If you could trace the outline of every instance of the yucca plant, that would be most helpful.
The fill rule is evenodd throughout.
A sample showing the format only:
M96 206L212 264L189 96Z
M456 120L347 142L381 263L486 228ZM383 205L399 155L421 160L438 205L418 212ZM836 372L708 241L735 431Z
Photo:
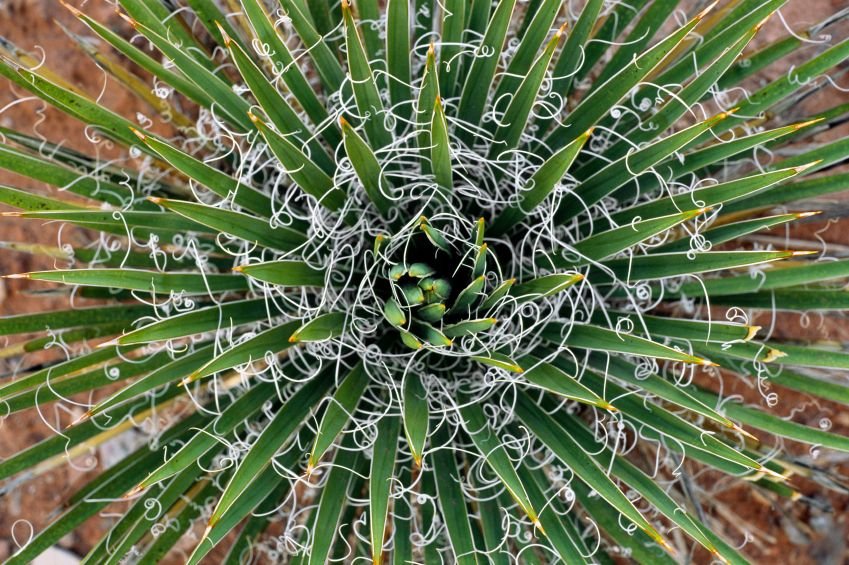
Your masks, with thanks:
M94 146L126 146L128 158L109 162L18 131L2 130L0 167L59 189L46 195L2 185L0 201L19 210L6 215L79 225L59 247L7 241L5 249L53 258L56 269L10 276L65 285L74 307L0 319L0 335L15 336L0 353L15 368L0 383L3 415L59 403L78 416L72 424L0 463L3 493L122 434L134 434L136 447L78 491L8 562L25 564L93 515L118 511L112 528L85 558L86 563L157 562L193 529L191 564L226 545L215 561L498 563L610 562L618 556L652 564L673 562L696 548L703 561L746 562L738 543L717 534L706 485L721 478L745 481L772 497L801 498L793 483L799 477L844 490L839 475L782 447L786 440L849 452L849 438L780 416L784 389L849 404L849 386L828 371L849 368L849 355L839 347L770 335L781 312L834 312L846 309L849 260L828 258L815 240L789 249L756 233L808 217L816 199L847 188L849 174L832 171L849 157L849 139L817 144L811 137L847 119L849 104L801 117L799 102L830 86L838 65L849 57L849 40L822 39L847 12L745 54L760 28L787 0L732 0L719 6L681 5L693 16L682 24L677 0L586 1L577 13L563 0L357 0L185 0L119 0L121 14L134 31L122 34L69 7L92 33L73 37L111 79L148 102L160 117L129 119L105 108L32 54L5 42L0 72L13 84L80 120ZM808 58L777 79L747 93L748 78L797 51ZM739 384L759 388L764 401L750 406L727 394ZM46 349L63 353L56 362L27 368L27 354Z

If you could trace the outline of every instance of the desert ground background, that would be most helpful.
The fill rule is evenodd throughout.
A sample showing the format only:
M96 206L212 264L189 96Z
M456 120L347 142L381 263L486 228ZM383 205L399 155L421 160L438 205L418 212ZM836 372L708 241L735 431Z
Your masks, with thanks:
M710 514L718 516L729 539L742 543L747 538L745 552L756 563L831 564L849 563L849 496L824 493L814 485L799 481L800 490L822 504L796 503L764 496L753 489L715 485L717 496ZM47 64L90 95L100 95L103 104L129 117L154 114L114 82L104 82L104 73L69 40L58 24L83 35L87 32L56 0L0 0L0 34L20 47L44 55ZM96 469L122 451L118 442L69 466L63 466L0 496L0 562L14 551L17 541L29 536L25 519L37 530L47 523L58 506L96 473ZM0 126L37 133L74 149L92 151L82 124L34 100L21 100L21 95L0 78ZM845 199L835 198L824 214L788 232L782 230L771 235L820 240L837 249L849 245L849 218ZM32 411L0 420L0 458L6 457L54 433ZM790 415L795 409L803 409L797 420L812 425L827 417L834 432L849 434L849 413L844 406L823 402L812 406L807 397L782 390L777 412ZM0 279L0 316L47 310L62 305L64 299L27 296L30 285L25 281ZM847 0L790 0L780 14L791 29L801 31L847 5ZM0 241L24 241L56 245L59 235L59 226L5 217L0 219ZM73 563L72 555L84 555L114 520L104 514L91 519L59 543ZM791 316L782 319L775 330L782 335L792 334L800 323L821 324L828 338L846 343L849 327L843 317L804 320ZM50 262L0 250L0 275L53 268ZM94 18L130 36L111 3L105 0L71 1ZM849 93L828 87L821 95L805 102L805 115L849 101ZM787 34L780 17L775 16L766 25L749 49L756 48ZM0 182L42 191L45 187L0 171ZM846 455L830 454L820 459L846 475L849 470ZM787 66L767 69L751 85L763 84L788 70ZM734 390L753 402L761 400L755 390ZM849 133L843 126L818 138L823 140ZM69 422L73 415L44 412L43 416ZM837 77L836 83L849 90L849 77ZM106 159L119 155L112 148L100 151ZM707 562L707 555L695 554L693 562ZM14 369L13 365L0 366L0 376ZM170 555L168 561L181 562L179 551ZM792 444L790 448L804 454L808 449ZM59 563L57 553L43 563ZM839 40L849 36L844 26ZM837 222L833 216L848 216ZM41 362L31 357L27 363Z

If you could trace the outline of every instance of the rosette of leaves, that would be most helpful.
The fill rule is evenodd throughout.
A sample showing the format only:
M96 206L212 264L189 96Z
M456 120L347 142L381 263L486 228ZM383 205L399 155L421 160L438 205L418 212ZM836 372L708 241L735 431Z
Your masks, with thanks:
M688 21L671 18L678 0L587 1L576 14L562 0L358 0L143 1L118 0L120 14L130 26L117 31L70 7L89 32L69 35L99 64L113 86L133 91L158 117L122 117L70 83L31 53L4 42L2 73L19 91L29 92L84 123L94 151L84 154L19 131L2 130L0 167L57 188L48 195L2 185L0 199L16 216L79 226L59 248L9 241L7 250L48 256L57 268L14 276L57 284L49 293L69 292L72 307L0 319L0 335L15 336L0 354L20 366L0 382L2 414L64 406L78 416L67 428L0 462L4 493L123 434L135 437L135 447L81 488L9 561L24 564L94 515L118 507L110 530L84 560L88 563L152 562L162 558L196 524L206 525L187 560L195 564L223 543L228 564L248 560L494 563L604 562L620 554L644 563L665 563L694 547L723 562L746 560L701 512L710 499L692 486L695 473L746 481L770 497L798 499L797 476L843 490L840 478L775 446L789 440L847 452L849 438L780 417L767 403L747 405L723 396L723 384L755 383L779 403L784 389L847 403L849 385L828 378L828 369L849 369L848 353L797 337L780 339L749 322L782 312L845 310L849 261L822 258L816 241L791 249L758 233L808 217L816 199L841 191L849 178L833 169L849 156L849 139L817 144L812 135L845 121L849 106L836 106L814 116L798 116L799 102L830 86L828 75L849 56L849 41L827 38L846 13L749 52L747 46L786 0L739 0L691 10ZM741 89L759 71L797 52L805 60L762 88ZM62 351L59 361L27 367L29 352ZM127 147L127 158L107 161L96 156L98 147Z

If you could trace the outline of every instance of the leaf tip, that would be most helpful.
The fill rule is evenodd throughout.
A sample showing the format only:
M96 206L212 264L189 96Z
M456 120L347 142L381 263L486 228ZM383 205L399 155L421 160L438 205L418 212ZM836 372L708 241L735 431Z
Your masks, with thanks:
M747 336L743 340L745 341L749 341L754 338L757 334L762 328L761 326L753 325L748 326Z

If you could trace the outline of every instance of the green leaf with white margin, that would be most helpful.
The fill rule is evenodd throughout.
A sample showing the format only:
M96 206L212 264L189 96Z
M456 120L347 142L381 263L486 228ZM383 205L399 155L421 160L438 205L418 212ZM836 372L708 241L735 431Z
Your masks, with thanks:
M788 287L788 288L745 294L711 296L711 305L724 305L773 311L823 312L849 310L849 291L842 289L812 289L801 287Z
M545 160L518 192L519 199L516 205L509 205L498 215L489 229L493 235L501 235L521 221L531 212L544 201L566 174L577 156L592 133L590 129Z
M782 263L763 270L763 274L757 277L753 277L748 273L735 276L703 280L704 287L699 283L685 283L675 294L692 296L706 292L711 297L734 294L752 293L756 292L780 289L829 281L849 278L849 258L840 260L793 263Z
M387 15L386 38L386 59L388 75L387 79L390 99L395 111L400 113L402 118L406 119L410 117L412 108L408 103L414 99L409 85L412 81L411 68L411 16L409 0L388 0L386 10ZM403 127L404 121L399 119L398 127Z
M506 355L497 352L493 352L487 356L472 356L469 358L485 365L501 369L513 373L523 373L524 369L515 361Z
M293 345L287 340L301 323L296 321L276 325L249 338L233 346L212 358L201 367L195 370L186 377L182 384L187 384L210 375L248 363L264 360L268 353L277 354Z
M656 374L640 370L637 366L617 355L610 355L603 353L591 353L587 362L597 373L609 376L654 395L665 401L679 406L713 421L723 426L737 431L741 431L737 425L714 409L700 401L689 393L687 389ZM562 356L556 361L563 370L578 372L579 368L572 362Z
M614 452L594 439L592 434L582 422L567 413L557 414L563 424L562 429L568 429L569 436L576 441L585 452L590 454L601 467L611 470L612 474L638 492L648 502L663 515L711 553L718 556L727 563L745 564L746 560L735 550L699 522L699 520L688 513L660 486L654 478L650 477L622 456L616 456ZM550 417L550 426L559 426Z
M347 314L343 312L332 312L323 314L305 323L293 333L289 338L289 343L309 342L324 341L341 335L345 329Z
M262 518L268 521L268 516L279 504L291 489L292 483L289 479L281 476L275 466L268 466L259 474L257 478L212 528L205 532L202 538L186 561L187 565L195 565L199 562L235 529L242 520L250 515L249 523L255 518ZM283 468L290 469L296 469L300 452L294 447L277 458L276 464ZM248 528L247 523L243 530Z
M481 92L489 92L493 81L503 48L504 42L511 22L516 0L503 0L498 2L490 19L483 37L469 68L463 86L457 114L460 119L475 125L480 124L487 100L487 96L481 96ZM468 143L472 138L469 132L461 128L457 133Z
M706 12L702 12L682 27L631 61L603 84L598 86L590 95L581 100L577 107L546 137L544 143L556 151L572 141L593 126L636 86L648 76L664 59L692 30L704 16ZM555 69L555 74L560 73L559 62Z
M333 378L328 370L315 376L301 387L293 396L286 400L274 416L265 426L240 462L238 467L224 489L209 520L209 525L214 526L238 499L251 485L264 468L269 466L277 453L315 408L322 397L333 384Z
M194 351L164 365L136 380L105 399L100 401L86 412L85 417L87 419L103 412L110 410L114 407L140 395L159 387L173 382L196 370L207 362L214 353L214 344L206 344Z
M531 470L525 463L518 468L518 474L533 504L541 509L539 517L539 529L545 531L545 541L548 541L563 561L563 563L590 563L589 556L591 552L586 546L580 534L569 519L568 514L564 506L557 497L547 496L545 491L551 488L551 484L543 468Z
M624 209L611 215L611 219L616 222L625 223L636 217L655 217L660 215L673 214L685 209L692 209L694 205L704 207L711 207L755 194L771 186L784 181L806 171L811 168L813 164L800 166L759 173L714 185L708 186L672 196L668 196Z
M196 60L185 47L178 47L165 37L140 22L135 22L134 27L162 53L173 62L174 66L212 98L213 104L219 106L230 122L244 132L252 131L251 121L247 119L247 113L250 106L248 102L236 93L228 83Z
M378 149L383 148L391 142L391 135L384 125L385 111L375 79L357 26L354 20L351 8L347 0L341 0L345 32L346 56L351 83L358 112L364 118L364 128L368 139L373 148Z
M359 449L354 445L350 435L344 437L342 446L337 451L321 494L314 520L309 531L314 532L320 532L327 535L313 535L307 565L327 565L343 512L348 502L355 493L350 492L355 481L355 474L361 471L365 461Z
M775 227L795 220L815 216L818 212L801 212L762 217L716 226L699 233L699 238L715 246L738 239L750 234ZM683 233L680 238L651 249L652 253L665 252L690 251L692 246L691 234Z
M265 299L247 299L206 307L165 318L123 335L115 340L116 344L125 345L155 342L190 336L220 329L226 329L268 318L268 309Z
M791 257L808 254L808 252L785 251L710 251L690 255L686 253L666 253L636 256L631 258L609 260L602 263L600 268L593 268L589 276L596 284L602 284L609 281L611 275L621 281L631 282L660 279L685 275L693 275L709 272L744 268L764 263L783 260Z
M305 192L317 199L320 203L331 211L335 211L342 207L346 199L345 194L339 188L335 187L333 179L320 167L304 154L302 150L282 134L270 128L256 115L249 113L249 117L266 142L272 154L279 160L279 164L287 175Z
M279 261L272 261L242 265L233 268L233 271L266 283L283 286L306 286L323 287L325 282L325 272L310 267L306 262L290 260L283 260Z
M275 68L280 70L280 76L283 82L315 125L323 124L322 134L332 148L337 146L341 138L333 125L325 122L328 117L327 110L295 60L268 13L262 0L242 0L241 5L244 15L260 44L269 47L266 55ZM322 43L321 48L327 46ZM315 52L311 50L311 56Z
M511 287L509 293L521 303L526 301L549 297L564 291L576 283L584 279L584 275L577 273L558 273L538 277L522 283L517 284Z
M290 251L305 243L307 239L305 235L289 227L280 225L272 226L268 220L259 219L251 215L197 203L159 198L149 198L153 202L186 218L215 230L264 247L284 251Z
M52 282L64 284L122 289L145 292L154 292L159 294L182 293L189 295L208 295L228 292L245 291L249 288L243 279L232 275L209 273L199 273L163 272L132 269L74 269L30 272L19 276L32 280Z
M369 476L369 515L371 550L372 559L373 563L382 563L384 551L383 544L387 521L393 476L396 460L400 427L400 418L396 416L384 416L377 422L377 437L374 444Z
M226 437L238 426L259 412L264 402L275 395L274 383L260 382L231 403L219 407L220 412L217 417L185 441L176 452L147 475L130 493L131 495L173 476L196 463L203 454L220 444L219 437Z
M558 46L562 37L566 24L564 24L554 35L547 44L543 52L536 60L512 96L500 120L500 124L494 135L493 143L490 147L489 158L493 159L516 148L520 141L523 134L527 133L527 126L533 107L536 102L555 50Z
M542 337L551 342L562 346L601 351L629 354L660 359L664 359L699 365L713 365L713 363L699 357L693 356L664 345L633 335L592 325L582 324L549 323L542 331Z
M479 565L465 496L461 484L460 470L454 452L448 442L448 433L445 428L448 423L444 423L435 433L435 444L441 447L435 450L430 454L439 506L450 544L453 551L455 563L459 565Z
M432 42L428 49L417 99L416 104L416 121L419 131L417 139L417 144L422 158L421 163L423 173L432 172L431 162L431 142L429 134L433 118L433 111L439 96L439 85L434 46Z
M272 207L270 198L248 185L153 136L134 129L133 131L141 141L155 153L193 181L202 185L223 198L232 198L234 203L267 218L272 215Z
M849 452L849 437L826 431L817 427L810 427L774 415L754 407L746 406L734 400L725 401L713 393L705 390L696 390L693 394L705 402L714 405L721 405L724 413L729 417L754 428L768 432L780 438L787 438L813 445L822 446L827 448L845 452Z
M638 220L620 227L601 232L580 241L573 245L574 250L581 255L572 265L580 266L592 261L599 261L625 250L652 237L660 234L707 211L703 208L659 217Z
M362 363L358 363L345 378L330 399L320 424L309 456L308 471L315 467L350 420L367 387L370 379Z
M381 165L372 149L365 140L361 138L349 123L341 116L340 122L343 135L345 151L353 167L355 172L367 195L383 216L387 216L393 204L387 196L390 188L382 171Z
M453 174L448 127L441 98L437 97L434 105L430 127L430 149L431 167L438 186L441 190L442 194L447 195L453 191Z
M441 89L440 96L446 98L453 97L458 86L458 79L462 60L460 56L467 22L467 6L471 3L467 0L444 0L440 5L441 19L439 29L440 57L439 82Z
M278 131L292 136L309 149L309 155L324 171L331 175L335 169L335 164L328 154L325 148L306 126L290 103L270 81L249 55L238 43L231 40L229 35L225 35L225 43L241 77L265 114Z
M580 446L568 431L553 425L541 407L532 401L525 393L518 392L516 406L516 413L521 422L560 459L571 469L575 476L595 490L599 496L616 508L623 516L649 535L654 540L664 546L668 545L659 533L643 516L610 478L604 469L597 464Z
M565 195L555 215L555 221L562 223L581 214L590 207L612 194L618 189L630 183L659 163L690 145L697 137L728 117L728 113L722 112L713 117L634 149L618 159L612 161L596 172L583 179L580 168L576 173L580 181L573 191ZM650 217L658 214L641 216ZM680 210L665 213L671 214Z
M421 467L423 454L429 431L429 410L426 391L420 375L409 372L406 372L403 378L402 414L405 434L416 466Z
M526 356L521 361L526 366L533 364L531 369L524 371L521 375L534 386L571 400L603 409L612 412L617 410L613 405L582 384L572 375L549 363L534 357Z
M594 323L600 324L609 319L616 322L627 320L632 326L635 332L652 334L684 340L725 343L736 341L750 341L761 328L757 326L730 323L712 320L698 320L680 319L664 316L655 316L616 311L611 311L593 318Z
M628 394L628 390L614 383L604 375L590 370L583 374L583 383L598 393L604 392L615 398L624 418L638 423L676 440L687 446L708 452L715 456L755 471L769 474L774 478L783 479L764 465L744 453L739 447L727 444L705 429L638 395Z
M534 525L538 524L538 512L533 506L511 460L500 439L488 424L487 420L480 403L464 401L459 409L463 427L488 465L499 478L512 497L519 505Z

